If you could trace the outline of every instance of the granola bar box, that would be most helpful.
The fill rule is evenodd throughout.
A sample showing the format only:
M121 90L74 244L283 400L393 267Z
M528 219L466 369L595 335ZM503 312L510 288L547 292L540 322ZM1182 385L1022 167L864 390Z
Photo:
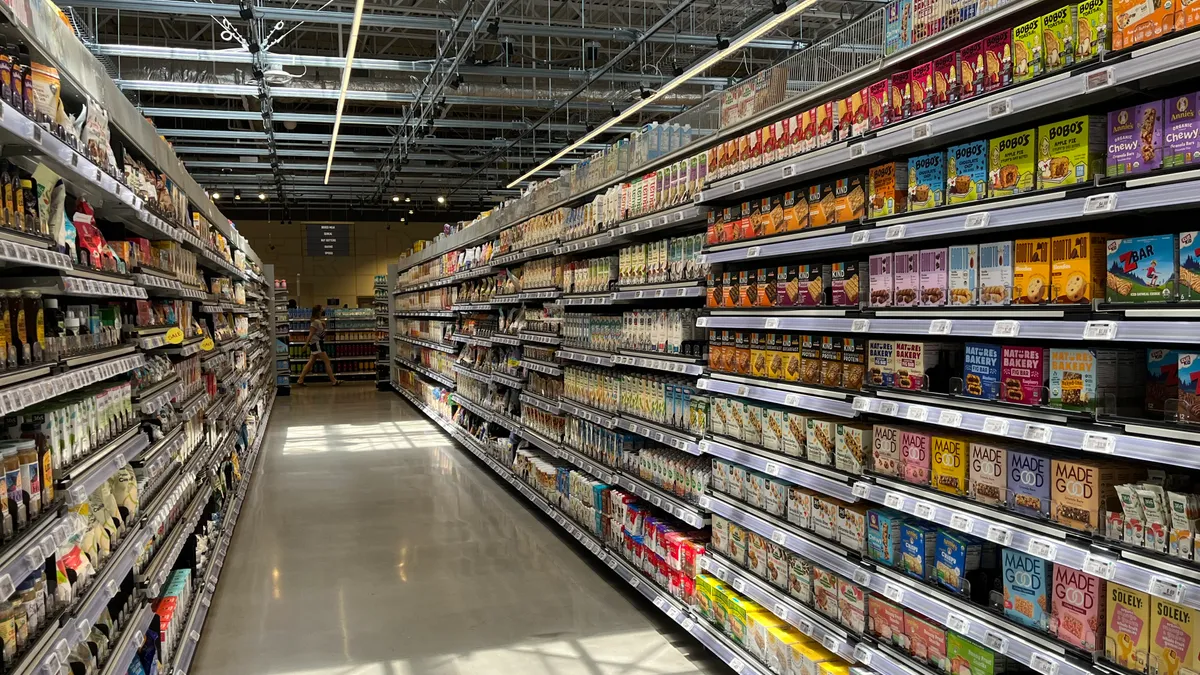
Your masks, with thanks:
M1107 116L1107 146L1106 175L1110 177L1144 173L1160 168L1164 163L1165 146L1164 141L1164 101L1155 101L1109 112ZM1168 98L1167 105L1173 100Z
M1103 406L1108 395L1116 396L1118 383L1118 358L1116 350L1051 348L1050 354L1049 405L1069 410L1092 412L1099 406Z
M1007 452L1004 448L978 443L971 443L969 451L970 455L970 463L969 474L970 478L969 495L973 501L993 506L1001 506L1006 503L1008 466L1007 459Z
M919 251L919 263L920 307L938 307L946 305L948 274L948 250L944 248Z
M1050 458L1036 453L1014 450L1008 450L1008 469L1007 500L1009 509L1018 513L1030 516L1045 518L1049 516L1051 496L1050 491Z
M870 307L891 307L893 298L893 278L892 273L893 253L884 253L871 256L868 261L869 303Z
M979 305L1008 305L1011 300L1013 280L1012 251L1013 243L1010 241L979 244Z
M1049 353L1047 348L1016 346L1002 346L1001 365L1001 393L1005 402L1029 405L1039 405L1043 403L1043 390L1048 380Z
M1159 348L1148 348L1146 359L1146 387L1145 391L1146 401L1146 410L1157 413L1163 413L1168 400L1177 399L1179 390L1178 363L1180 351L1176 350Z
M1200 120L1197 116L1197 109L1200 104L1200 93L1192 93L1187 95L1165 99L1163 109L1164 116L1163 141L1163 166L1171 168L1187 166L1200 161ZM1200 4L1193 4L1200 10Z
M974 244L950 246L948 252L949 257L948 292L948 304L955 306L968 306L976 304L978 295L978 246Z
M964 593L969 587L967 573L979 569L983 547L980 541L969 535L954 532L947 529L940 529L937 535L935 573L939 585L957 593Z
M905 120L910 116L911 106L911 80L909 71L901 71L890 76L888 83L888 94L890 122L895 123Z
M1156 3L1143 0L1113 0L1112 10L1113 20L1112 49L1117 50L1127 49L1141 43L1159 38L1175 30L1175 17L1177 10L1177 1L1167 0Z
M910 69L910 76L911 98L910 111L912 115L920 115L933 109L933 62L926 62Z
M1098 531L1107 511L1120 509L1115 488L1120 476L1115 465L1093 461L1060 459L1054 458L1051 464L1052 481L1051 520L1076 530L1090 533Z
M938 491L961 496L967 494L968 474L968 441L958 437L933 435L931 439L931 485Z
M1181 420L1189 423L1200 424L1200 353L1186 352L1178 354L1178 367L1179 389L1178 393L1179 407L1178 412Z
M920 280L919 251L910 251L906 252L898 252L893 255L893 302L896 307L910 307L917 306L920 295Z
M1145 673L1148 667L1150 615L1150 598L1147 593L1113 583L1108 583L1106 605L1105 644L1105 657L1120 666L1135 672Z
M813 185L808 188L807 198L809 209L809 227L820 227L836 223L836 207L835 182L826 182Z
M1106 300L1111 303L1156 303L1169 301L1174 297L1176 245L1175 236L1168 234L1108 240L1106 251Z
M971 397L988 400L994 400L999 396L1002 373L1002 351L999 345L984 343L966 343L964 347L963 360L963 380L960 394Z
M1106 246L1107 234L1084 232L1051 238L1051 297L1057 304L1089 304L1093 298L1099 298L1103 295L1106 260Z
M1054 569L1052 594L1053 598L1052 610L1058 638L1085 650L1094 652L1103 648L1106 587L1103 579L1063 565L1056 565Z
M1049 296L1052 271L1050 249L1051 240L1047 238L1017 240L1014 244L1013 277L1013 298L1015 304L1039 304L1045 302Z
M1200 232L1191 231L1178 234L1178 299L1182 302L1193 302L1200 301Z
M1049 629L1051 597L1049 593L1053 566L1050 562L1014 549L1004 548L1002 553L1003 595L1004 613L1006 617L1021 624L1045 631Z
M844 306L857 307L859 304L861 283L860 266L858 262L852 262L831 263L831 297L833 306Z
M853 338L841 338L842 366L843 376L842 387L859 391L863 386L866 375L866 368L868 355L867 350L867 340L859 337Z
M910 158L908 162L908 211L916 211L934 208L945 204L946 166L946 155L942 151Z
M908 164L904 162L891 162L870 168L868 175L868 212L870 218L879 218L902 213L907 210L908 182Z
M903 462L902 477L906 482L922 485L930 484L931 462L931 435L914 430L904 429L900 435L901 458Z
M872 385L878 387L894 387L895 373L895 342L884 340L871 340L868 345L869 380Z
M903 463L901 451L900 438L902 431L899 427L888 425L875 424L872 429L872 463L874 472L879 474L896 477L901 477Z
M1105 118L1099 115L1084 115L1040 126L1037 131L1038 145L1038 166L1037 189L1046 189L1088 183L1101 172L1104 165L1105 145Z
M988 143L984 139L952 146L947 149L946 171L947 177L947 186L946 203L951 204L972 202L987 198L989 177L988 166Z

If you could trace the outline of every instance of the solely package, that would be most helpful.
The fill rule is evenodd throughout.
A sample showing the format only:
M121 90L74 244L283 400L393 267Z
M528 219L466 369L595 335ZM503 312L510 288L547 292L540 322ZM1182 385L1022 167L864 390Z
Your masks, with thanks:
M919 266L920 306L927 307L944 306L946 303L948 274L947 265L948 252L946 248L919 251Z
M1115 350L1073 349L1052 348L1050 354L1049 405L1068 410L1095 412L1108 395L1117 395L1118 377L1118 358Z
M939 436L933 436L931 440L931 485L939 491L957 495L967 495L968 471L968 441L959 438Z
M1099 173L1104 161L1106 145L1104 132L1105 120L1101 115L1086 115L1040 126L1037 132L1038 146L1038 164L1037 189L1044 189L1088 183Z
M1036 188L1037 155L1036 130L1030 129L989 140L989 165L990 173L989 194L994 197L1024 194Z
M1007 617L1021 624L1045 631L1049 629L1051 597L1050 586L1052 579L1052 565L1044 560L1013 549L1004 548L1002 554L1004 612Z
M1115 506L1115 487L1118 477L1116 467L1092 461L1078 461L1055 459L1051 462L1052 482L1052 493L1051 518L1054 522L1085 532L1097 532L1106 512Z
M1109 0L1086 0L1076 5L1077 28L1076 61L1083 61L1096 56L1108 49L1109 40L1112 34L1109 12Z
M1005 241L979 245L979 305L1006 305L1010 303L1013 283L1012 241Z
M1107 235L1091 233L1072 234L1051 239L1051 297L1059 304L1086 304L1101 296L1106 263L1106 243Z
M999 345L983 343L966 343L964 347L963 380L961 394L970 397L992 400L998 397L1002 375L1002 351Z
M902 473L903 460L900 443L901 429L888 425L874 424L872 431L872 459L874 472L886 476L900 477Z
M872 340L868 344L868 360L870 381L872 385L894 387L895 363L895 343L891 341Z
M938 365L940 358L941 345L929 343L897 341L895 351L895 381L894 386L901 389L916 390L924 390L926 386L926 372Z
M1007 496L1009 509L1025 515L1044 518L1048 517L1050 510L1050 459L1043 455L1022 451L1008 450L1008 471Z
M901 559L901 526L907 519L905 515L886 509L875 508L867 511L867 543L868 555L872 559L892 567L899 566Z
M908 162L908 211L915 211L933 208L944 205L946 180L946 156L942 151L910 158Z
M984 90L989 92L1007 86L1013 82L1012 32L1006 29L986 38L983 42L983 53L985 73Z
M1063 565L1055 565L1053 577L1053 613L1057 626L1056 635L1062 640L1088 651L1095 652L1103 646L1106 590L1105 580Z
M960 86L958 81L959 67L959 54L955 52L950 52L938 58L933 61L933 92L932 107L936 109L957 102L959 98Z
M1008 462L1005 449L980 443L971 443L969 448L970 464L969 474L970 480L969 495L973 501L992 506L1001 506L1006 503Z
M908 162L890 162L870 169L868 175L869 217L874 219L902 213L907 210L909 179Z
M1180 302L1191 302L1200 301L1200 231L1181 232L1178 236L1178 284L1177 294Z
M930 484L931 460L931 436L915 430L901 430L900 438L901 458L903 463L902 472L902 478L907 482L920 485L926 485Z
M838 180L834 182L835 212L834 223L846 223L857 222L865 216L867 196L865 189L866 180L861 174Z
M910 114L915 116L933 109L933 62L927 62L910 69L910 85L911 91Z
M1170 98L1163 102L1164 119L1163 124L1162 166L1172 168L1187 166L1200 160L1200 123L1197 119L1197 108L1200 103L1200 94L1194 93L1183 96ZM1200 9L1194 2L1190 7Z
M1105 658L1119 666L1135 672L1146 673L1148 666L1150 637L1150 597L1144 592L1109 582L1106 605L1105 640Z
M1112 49L1117 50L1127 49L1145 41L1156 39L1173 31L1175 27L1176 6L1172 2L1150 3L1133 0L1113 0L1112 12L1113 18Z
M949 264L948 285L947 289L949 305L967 306L976 304L978 288L978 248L975 244L952 246L948 248Z
M981 140L950 146L946 152L946 166L947 186L946 203L953 204L977 201L988 197L988 142Z
M957 52L959 67L960 97L965 100L985 92L988 78L985 62L985 41L979 41L964 47Z
M809 222L811 227L819 227L836 223L836 200L833 181L811 185L808 190L807 199L809 210Z
M1164 101L1156 101L1109 112L1107 118L1107 147L1106 176L1134 175L1151 171L1165 165L1165 155L1172 153L1164 143L1164 124L1170 124L1164 117ZM1167 107L1172 101L1182 101L1188 118L1194 118L1194 111L1189 104L1188 97L1166 100ZM1176 115L1168 106L1165 112L1172 120Z
M1049 296L1049 288L1051 277L1050 239L1026 239L1015 241L1014 246L1013 277L1013 296L1015 304L1039 304L1046 301Z
M884 253L871 256L868 261L869 301L869 307L890 307L892 303L893 283L892 269L893 253ZM1196 278L1200 282L1200 274ZM1200 298L1200 290L1196 293Z
M906 521L901 524L901 535L902 569L910 575L923 580L932 580L934 575L937 531L938 527Z
M1138 303L1165 302L1174 298L1174 290L1176 245L1174 235L1156 235L1152 236L1108 240L1106 252L1106 300L1111 303Z
M1030 80L1044 73L1044 50L1041 18L1039 17L1013 28L1012 37L1012 66L1013 82L1018 83Z
M1043 392L1048 379L1049 361L1048 349L1043 348L1005 345L1001 349L1001 381L1003 400L1007 402L1028 405L1039 405L1044 403Z
M893 255L893 299L895 307L912 307L918 305L920 282L920 254L917 250L907 252L898 252Z

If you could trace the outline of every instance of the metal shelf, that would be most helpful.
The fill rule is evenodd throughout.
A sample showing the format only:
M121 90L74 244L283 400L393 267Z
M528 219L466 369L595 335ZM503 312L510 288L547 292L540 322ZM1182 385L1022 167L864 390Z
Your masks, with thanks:
M597 410L584 404L579 403L563 397L560 401L560 408L565 413L609 429L615 428L617 423L617 415L614 413L605 413Z
M561 443L553 441L545 437L539 432L526 428L522 434L522 437L545 452L554 456L558 456L562 449Z
M498 256L494 256L491 262L492 266L499 267L534 259L554 255L559 245L559 241L552 241L552 242L540 244L510 253Z
M621 414L616 419L616 426L620 428L642 436L684 452L695 455L701 454L696 437L687 435L683 432L666 427L625 414Z
M694 280L692 281L666 282L657 284L635 285L622 285L613 295L614 301L624 301L648 299L695 298L702 297L707 293L703 280Z
M559 366L550 364L532 359L524 358L519 361L521 367L530 370L551 376L560 376L564 373Z
M637 352L623 350L621 354L614 354L611 359L613 365L618 365L649 369L687 375L698 376L704 374L706 367L698 364L696 359L688 357L675 357L665 354L648 357L636 356Z
M536 394L532 392L524 391L520 396L521 401L551 414L556 415L562 414L560 404L557 400L552 400Z
M847 418L857 417L858 412L847 394L836 394L832 397L818 390L809 390L810 394L799 391L799 387L791 391L744 378L735 378L739 381L714 374L711 378L701 378L697 383L698 389L710 392L764 401L794 408L826 413ZM777 383L781 387L787 386L786 383Z
M688 524L698 528L703 528L708 522L708 516L703 510L681 498L622 470L613 475L618 484L624 487L637 496L647 500L656 507L664 510Z
M693 204L685 204L651 214L630 219L622 225L610 230L611 235L617 238L655 233L700 222L706 220L709 208Z
M491 383L493 380L489 374L479 372L472 369L461 363L455 363L451 366L457 374L483 383Z
M432 379L447 387L454 388L456 384L455 381L441 374L397 356L393 358L396 363L401 365L428 378ZM373 372L369 373L343 373L340 375L365 374L369 374L373 376Z
M524 379L515 377L498 371L493 371L490 375L492 381L516 389L522 389L525 383Z
M615 300L615 294L611 292L602 292L600 293L587 293L564 295L560 298L560 304L567 306L603 306L612 305Z
M494 333L488 338L495 344L503 344L513 346L519 346L521 342L520 337L501 333Z
M459 350L457 345L443 343L397 335L395 339L419 346L432 349L446 353L455 353Z
M561 343L561 337L552 334L534 331L526 331L522 330L519 334L520 341L525 342L533 342L545 344L556 345Z
M584 349L575 347L563 347L556 352L556 355L561 358L602 367L611 367L613 362L611 353Z
M859 500L847 477L838 472L804 462L782 454L777 455L730 439L716 437L700 441L698 445L702 453L740 464L782 479L799 486L806 487L851 503Z
M452 319L456 317L455 312L450 310L439 311L439 310L401 310L393 312L393 316L398 317L410 317L421 318L425 317L434 318L447 318Z

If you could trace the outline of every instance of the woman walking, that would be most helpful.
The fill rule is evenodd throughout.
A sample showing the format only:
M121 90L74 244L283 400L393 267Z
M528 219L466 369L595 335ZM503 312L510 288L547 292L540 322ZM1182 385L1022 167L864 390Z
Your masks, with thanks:
M331 361L324 349L323 342L326 332L326 324L323 314L323 308L320 304L313 306L309 332L306 343L310 351L310 355L297 381L298 386L306 386L304 380L311 370L318 358L322 361L331 380L333 386L339 385L340 381L336 379Z

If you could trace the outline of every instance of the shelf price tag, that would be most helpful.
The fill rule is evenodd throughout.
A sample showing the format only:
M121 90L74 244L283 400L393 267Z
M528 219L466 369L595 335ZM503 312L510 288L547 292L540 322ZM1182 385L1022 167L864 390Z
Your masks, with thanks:
M863 569L855 569L853 573L853 581L860 586L868 586L872 577L869 572Z
M969 619L962 615L954 612L949 612L946 617L946 623L947 627L962 635L969 635L969 632L971 624Z
M1009 427L1009 421L1003 418L987 416L984 420L982 427L983 433L1003 436L1007 435Z
M989 120L1008 115L1012 112L1013 108L1011 98L1004 98L999 100L993 101L989 104L987 113Z
M987 539L1003 546L1011 546L1013 534L1011 530L1006 527L995 525L989 525L985 537Z
M771 536L772 541L777 544L781 546L785 544L786 540L786 533L781 530L775 530Z
M929 409L923 406L915 405L910 404L906 411L906 419L919 422L926 422L928 419Z
M743 579L739 578L736 578L732 580L731 584L735 590L739 593L744 593L745 589L745 583Z
M1020 322L1013 320L1000 320L993 323L992 336L994 337L1011 338L1018 336L1020 328Z
M1178 603L1182 597L1183 589L1183 584L1181 581L1167 577L1155 576L1150 579L1149 592L1153 595L1164 598L1172 602Z
M1106 88L1114 84L1116 79L1113 68L1109 67L1092 72L1087 75L1085 79L1085 93L1089 93L1096 90Z
M745 258L748 259L752 259L758 257L761 251L761 246L752 246L746 249Z
M800 396L797 394L786 394L785 397L784 404L787 406L794 407L799 406L800 402Z
M990 221L990 213L985 211L973 213L967 215L964 224L964 229L969 230L987 227Z
M896 510L902 509L904 503L904 499L899 493L893 492L889 492L886 496L884 502L886 507Z
M955 513L951 515L950 522L951 527L968 533L973 531L974 522L972 518L960 513Z
M779 603L775 603L772 608L773 613L782 620L787 621L788 616L789 616L787 608L783 604Z
M899 403L892 401L881 401L879 405L879 413L888 416L896 416L899 411Z
M914 514L918 517L927 520L934 520L934 516L937 511L933 505L926 502L917 502L914 507Z
M931 123L927 122L915 125L912 129L912 141L918 141L930 137L932 133Z
M872 652L864 644L860 643L855 645L853 653L854 659L865 666L869 667L872 659Z
M861 143L849 145L849 153L851 159L855 159L861 157L865 154L865 144Z
M869 497L871 489L871 484L865 481L857 481L852 488L852 494L859 499L866 499Z
M738 385L736 391L736 396L742 397L746 397L748 394L748 385Z
M1043 654L1034 652L1031 656L1029 665L1031 669L1043 675L1057 675L1059 667L1057 662L1053 661Z
M962 419L962 414L959 412L951 410L942 410L939 415L938 424L943 426L958 427L961 425Z
M868 243L870 239L870 230L860 230L852 233L850 239L850 244L855 246Z
M1115 321L1088 321L1085 326L1083 333L1083 339L1088 340L1106 340L1110 341L1116 338L1118 325Z
M740 675L745 668L745 664L741 658L735 656L728 664L731 670Z
M984 641L985 645L994 651L1003 654L1007 653L1009 641L1007 637L996 631L987 628L984 637Z
M764 472L772 476L778 476L780 468L778 464L773 462L767 462L764 467Z
M1043 424L1026 423L1023 433L1023 440L1041 443L1050 443L1052 436L1052 428Z
M1115 451L1116 437L1110 434L1095 432L1085 432L1081 447L1084 451L1096 452L1106 454L1113 454Z
M906 226L903 224L897 224L888 227L885 233L885 241L892 241L904 238L906 230Z
M853 410L860 412L867 412L870 408L870 403L871 399L867 397L856 396L852 403Z
M1089 196L1085 201L1083 208L1083 215L1092 215L1101 213L1112 212L1117 208L1118 193L1104 193L1106 194L1093 195Z
M782 178L785 179L792 178L795 173L795 165L787 165L782 168Z
M1056 558L1057 546L1053 543L1044 539L1036 538L1031 538L1028 545L1028 552L1033 556L1052 561Z
M952 320L946 319L939 319L931 321L928 331L928 334L933 335L948 335L951 333L953 324Z
M851 332L858 333L864 333L869 331L870 327L870 320L866 319L853 319L851 326Z
M840 643L836 636L827 633L821 639L823 646L831 652L837 655Z
M808 636L811 636L813 632L813 626L812 622L804 618L799 618L795 624L795 625L800 632Z
M779 318L768 318L764 320L764 329L770 330L777 329L779 325Z
M1105 557L1088 553L1085 557L1083 567L1083 571L1089 574L1103 578L1110 581L1114 578L1116 573L1115 560Z
M898 604L903 602L904 594L904 589L901 585L889 582L885 585L884 592L884 596L893 602Z

